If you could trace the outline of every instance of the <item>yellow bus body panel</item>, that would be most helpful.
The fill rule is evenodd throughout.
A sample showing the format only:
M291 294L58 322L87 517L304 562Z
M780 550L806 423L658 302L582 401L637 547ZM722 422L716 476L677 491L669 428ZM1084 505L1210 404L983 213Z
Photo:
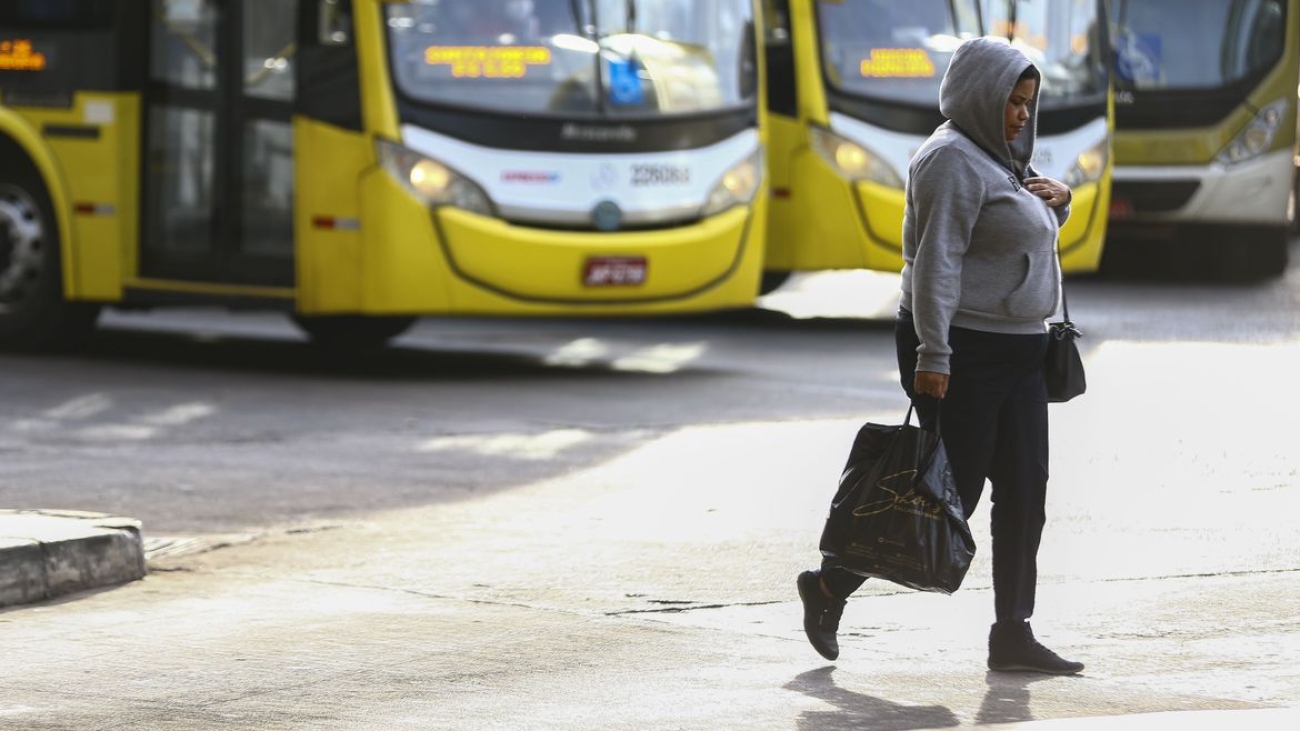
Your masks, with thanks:
M13 109L0 105L0 134L12 140L29 158L42 178L55 215L60 236L63 271L63 285L65 297L74 298L79 293L74 258L76 234L72 224L71 208L63 171L50 147L41 136L39 123Z
M902 252L902 232L906 198L904 191L874 183L864 182L857 185L861 211L864 218L865 231L863 235L864 244L865 268L881 271L901 271L903 265Z
M801 236L794 219L797 211L792 182L792 162L802 127L793 120L777 115L768 115L769 147L766 156L769 188L771 192L765 253L765 267L772 270L783 271L794 269Z
M1110 193L1110 186L1097 183L1089 183L1073 189L1070 217L1059 233L1059 247L1061 258L1061 268L1064 273L1093 273L1100 267L1108 221ZM1109 173L1102 179L1109 180Z
M362 308L364 268L362 218L359 182L364 171L374 165L374 152L365 135L299 117L294 119L295 157L295 232L296 284L300 311L313 314L357 312ZM317 225L321 219L329 219L333 226Z
M139 96L135 94L84 93L76 96L71 124L78 124L73 120L108 119L98 124L99 139L48 138L65 171L72 206L76 248L71 259L75 273L77 298L110 302L121 300L124 281L136 272L138 255L139 215L141 117ZM79 206L95 206L95 212L74 209ZM59 123L51 117L46 123Z
M122 299L123 282L134 272L137 250L139 201L135 193L139 188L140 142L140 101L136 94L98 92L77 94L70 108L25 108L19 111L0 109L0 115L20 115L32 136L24 145L41 170L59 223L65 294L66 299L112 302ZM84 130L85 136L46 134L43 138L40 131L53 128Z
M784 256L780 259L769 255L767 268L775 270L871 269L885 271L901 270L901 234L904 196L902 191L870 183L854 183L840 175L805 144L792 158L788 198L783 200L784 210L771 217L772 231L783 231Z
M406 313L439 314L453 312L447 262L439 245L429 209L411 196L385 172L372 167L361 179L361 195L363 222L360 276L362 297L360 312L367 314L401 314Z
M387 27L383 10L384 0L357 0L354 4L354 20L361 86L362 115L365 129L375 135L395 141L400 139L399 123L392 82L389 72L386 40L384 36Z

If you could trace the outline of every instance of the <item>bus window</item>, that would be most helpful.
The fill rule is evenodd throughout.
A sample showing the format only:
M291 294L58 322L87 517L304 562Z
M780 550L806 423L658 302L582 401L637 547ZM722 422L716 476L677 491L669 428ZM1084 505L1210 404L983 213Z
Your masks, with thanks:
M322 0L319 9L317 42L324 46L346 46L351 43L352 35L352 18L350 5L340 0Z
M771 112L789 117L797 117L797 94L790 20L789 0L763 0L768 89L768 107Z
M245 95L282 101L292 101L294 94L296 44L294 23L296 16L298 0L261 0L254 3L247 3L244 12L244 23Z
M211 0L154 0L154 31L152 35L151 76L153 80L188 89L214 89L216 84L216 68L218 59L215 47L216 26L219 13Z
M1100 35L1105 30L1099 26L1097 3L1093 0L1060 0L1049 9L1047 3L1026 3L1015 0L984 0L984 18L990 34L1007 38L1039 67L1043 75L1041 109L1045 111L1065 107L1074 107L1081 103L1105 101L1108 83L1105 58L1102 53L1104 42Z
M243 253L287 257L292 254L294 172L292 127L289 120L254 118L245 120L241 192L243 197L241 242ZM293 103L295 94L296 20L299 0L260 0L245 3L243 17L244 96L257 99Z
M542 113L599 117L622 115L687 114L739 107L751 98L753 82L732 71L750 51L750 0L720 0L706 5L668 0L595 0L483 0L473 3L416 0L386 7L392 62L398 89L407 96L423 102L511 113Z
M825 72L832 87L854 95L890 99L912 105L930 107L938 97L940 84L949 60L961 41L982 34L977 15L972 8L944 0L912 0L905 2L890 0L862 0L852 3L821 0L817 4L818 23L823 40L822 51Z
M181 103L188 92L215 90L219 60L216 33L219 13L213 0L153 0L153 25L150 73L154 83L167 86L179 101L151 105L147 122L148 167L145 186L150 216L145 220L146 258L154 254L201 254L213 249L213 215L216 163L214 142L217 119L213 106Z
M1139 2L1116 0L1113 14L1117 80L1136 89L1220 89L1252 78L1271 69L1284 52L1285 11L1281 0L1146 0Z

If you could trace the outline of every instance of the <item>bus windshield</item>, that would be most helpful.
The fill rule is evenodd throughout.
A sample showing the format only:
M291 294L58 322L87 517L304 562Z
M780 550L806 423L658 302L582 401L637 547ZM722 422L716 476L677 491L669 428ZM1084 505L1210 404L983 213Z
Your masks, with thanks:
M426 103L512 114L537 114L570 117L628 117L694 114L754 104L757 85L751 0L712 0L707 3L679 0L414 0L385 7L392 66L399 91L409 98Z
M852 94L933 107L939 95L939 87L953 51L963 40L985 34L1004 37L1024 52L1043 72L1042 105L1043 110L1094 103L1105 98L1107 91L1106 60L1097 0L908 0L818 0L818 18L823 40L823 58L830 86Z
M822 40L822 60L828 84L834 89L854 95L927 107L935 107L941 81L953 52L962 41L982 34L977 0L817 0L818 26Z
M1020 0L984 0L984 20L990 34L1007 38L1028 56L1042 72L1041 109L1046 110L1064 107L1072 107L1104 100L1107 93L1107 76L1102 23L1098 16L1098 0L1054 0L1035 2Z
M93 28L107 25L111 22L115 0L7 0L0 4L0 26L19 28L49 28L54 29L77 28Z
M1209 90L1225 88L1252 78L1272 68L1282 56L1287 22L1285 2L1279 0L1114 0L1112 10L1114 24L1115 70L1117 86L1140 90Z

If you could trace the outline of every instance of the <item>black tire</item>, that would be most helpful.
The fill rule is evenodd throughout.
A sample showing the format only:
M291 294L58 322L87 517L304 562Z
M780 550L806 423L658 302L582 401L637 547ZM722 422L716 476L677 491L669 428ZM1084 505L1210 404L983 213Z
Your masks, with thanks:
M1288 206L1288 210L1289 232L1290 236L1300 236L1300 168L1297 168L1293 181Z
M293 319L297 326L307 334L314 345L334 351L361 351L382 348L392 339L402 334L416 322L417 318L412 316L378 316L344 315L318 316L294 315Z
M93 304L68 302L64 298L60 235L48 194L38 176L15 165L7 173L0 168L0 231L0 349L25 350L65 350L82 346L93 330L100 307ZM8 168L12 161L5 160L4 165Z
M759 295L764 296L773 293L784 285L792 277L792 272L788 271L767 270L763 272L760 287Z
M1284 273L1289 263L1290 228L1268 227L1253 227L1223 243L1225 248L1220 249L1220 260L1212 264L1219 277L1231 281L1245 281L1278 277Z

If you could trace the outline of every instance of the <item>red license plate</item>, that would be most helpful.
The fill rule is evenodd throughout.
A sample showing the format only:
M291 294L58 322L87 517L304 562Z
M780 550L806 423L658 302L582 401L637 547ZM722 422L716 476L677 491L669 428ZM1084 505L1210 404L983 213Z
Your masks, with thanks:
M647 259L641 255L631 257L593 257L586 259L583 277L584 285L590 287L640 286L645 284L647 273Z

